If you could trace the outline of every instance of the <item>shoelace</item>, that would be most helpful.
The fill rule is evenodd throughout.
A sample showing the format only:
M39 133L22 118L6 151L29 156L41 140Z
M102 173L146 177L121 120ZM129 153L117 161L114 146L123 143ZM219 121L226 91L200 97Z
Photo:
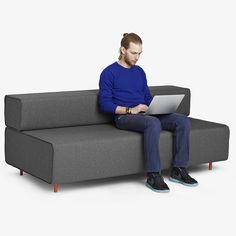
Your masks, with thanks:
M179 168L181 172L181 175L186 179L191 180L192 179L189 175L186 169L184 168Z
M164 184L164 179L162 175L161 174L153 173L152 176L154 179L155 182L156 178L157 178L161 179Z

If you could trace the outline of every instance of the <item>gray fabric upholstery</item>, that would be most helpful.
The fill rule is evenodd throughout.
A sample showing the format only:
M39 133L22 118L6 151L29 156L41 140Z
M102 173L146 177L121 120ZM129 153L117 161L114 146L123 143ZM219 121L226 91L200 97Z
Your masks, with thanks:
M143 133L117 129L109 114L100 113L98 105L98 90L88 90L86 91L75 91L29 94L5 95L5 122L6 126L5 133L5 159L8 164L23 170L49 183L67 183L85 180L132 174L144 172L143 154ZM189 165L194 165L202 163L226 160L228 158L229 134L229 130L228 126L221 124L191 118L190 141L190 158ZM150 87L151 95L162 94L186 94L177 112L189 115L190 109L190 90L186 88L182 88L173 86L154 86ZM162 131L159 144L161 157L162 169L170 168L173 156L173 133L166 131Z
M8 144L13 150L20 144L21 148L17 148L17 152L6 152L6 158L8 163L18 163L12 165L20 167L28 172L41 178L48 182L67 183L84 180L131 174L144 172L143 164L143 137L142 133L117 129L113 124L101 124L95 125L35 130L21 132L8 128L7 136L7 140L13 140ZM225 125L209 122L191 118L190 145L190 160L189 165L193 165L213 161L227 160L228 156L228 148L229 128ZM160 151L161 155L162 169L170 168L173 154L172 149L173 136L171 132L166 131L162 131L160 141ZM37 164L40 157L44 161L44 165ZM42 177L42 172L46 173ZM31 145L35 142L37 145ZM36 163L31 165L27 163Z
M14 129L6 127L5 132L5 159L7 163L17 168L19 168L47 182L51 183L52 178L53 156L54 156L52 144L47 142L46 140L41 140L36 137L26 135Z
M222 161L228 159L229 139L230 132L228 126L221 124L202 120L198 119L191 119L190 145L190 160L189 165L194 165L202 163L206 163L212 161Z
M111 115L100 112L98 102L99 90L87 90L83 91L72 91L62 92L40 93L27 94L5 95L5 125L20 130L26 130L50 128L63 127L82 125L97 124L112 123ZM153 96L159 94L186 94L177 112L188 115L190 110L190 89L172 86L151 86L150 91Z

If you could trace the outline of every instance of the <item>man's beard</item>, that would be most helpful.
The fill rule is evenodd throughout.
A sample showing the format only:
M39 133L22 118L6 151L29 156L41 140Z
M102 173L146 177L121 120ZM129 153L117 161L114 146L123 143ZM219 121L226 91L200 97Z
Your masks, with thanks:
M135 63L133 64L128 58L124 57L124 59L125 63L131 67L132 66L135 64L137 63Z

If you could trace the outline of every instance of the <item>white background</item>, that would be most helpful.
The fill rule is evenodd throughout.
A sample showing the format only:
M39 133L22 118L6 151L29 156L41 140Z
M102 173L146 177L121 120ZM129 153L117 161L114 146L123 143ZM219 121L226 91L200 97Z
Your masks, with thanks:
M0 170L0 187L1 191L0 210L1 235L130 235L157 235L162 233L182 236L184 232L191 235L224 235L234 235L233 218L236 198L235 189L236 172L235 167L235 117L234 111L236 68L236 3L232 0L212 1L208 0L142 1L135 0L63 1L42 0L38 1L15 1L7 0L0 3L0 85L1 100L0 111L1 147ZM146 188L144 176L134 176L72 184L60 185L58 194L53 192L52 186L27 174L21 177L18 170L6 164L4 158L4 98L5 94L93 89L98 89L99 76L102 69L117 60L120 40L124 32L134 32L140 35L143 40L143 53L138 63L146 72L149 86L156 85L173 85L191 88L192 95L190 116L226 124L231 128L229 161L213 164L213 171L207 171L207 164L190 169L191 173L199 182L198 188L189 188L168 182L168 172L163 172L171 191L167 194L158 194Z

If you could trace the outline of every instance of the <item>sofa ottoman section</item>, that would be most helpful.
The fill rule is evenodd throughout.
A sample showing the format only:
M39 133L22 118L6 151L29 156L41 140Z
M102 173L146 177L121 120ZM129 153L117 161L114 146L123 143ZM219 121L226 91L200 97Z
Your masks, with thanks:
M209 168L212 169L212 162L227 160L228 159L229 145L229 134L230 136L229 127L226 125L202 120L198 119L190 118L191 129L190 134L190 158L189 165L194 165L202 163L208 163L210 164Z

